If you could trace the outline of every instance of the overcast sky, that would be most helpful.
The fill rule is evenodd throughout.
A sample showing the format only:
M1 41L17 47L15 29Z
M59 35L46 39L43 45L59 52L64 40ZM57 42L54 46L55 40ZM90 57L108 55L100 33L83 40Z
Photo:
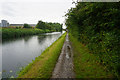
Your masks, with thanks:
M74 4L72 4L72 0L0 0L0 20L4 19L8 21L10 24L17 23L21 24L22 23L35 24L40 20L47 22L56 22L63 23L65 19L64 16L68 9L71 9L69 8L74 7Z

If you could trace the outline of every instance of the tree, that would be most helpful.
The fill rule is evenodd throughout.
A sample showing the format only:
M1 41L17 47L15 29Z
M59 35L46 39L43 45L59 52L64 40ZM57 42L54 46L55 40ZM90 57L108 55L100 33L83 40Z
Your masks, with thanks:
M33 28L31 26L25 23L23 27L24 28Z
M58 23L45 22L44 22L40 20L37 24L36 27L36 28L43 29L43 30L47 29L51 31L62 31L62 24Z
M45 22L44 22L40 20L37 24L36 27L37 28L45 30L46 28Z

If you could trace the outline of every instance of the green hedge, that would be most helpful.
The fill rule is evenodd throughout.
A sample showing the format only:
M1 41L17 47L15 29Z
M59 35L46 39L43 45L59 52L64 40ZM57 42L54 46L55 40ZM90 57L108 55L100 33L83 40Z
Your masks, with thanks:
M95 55L99 57L99 62L103 63L101 64L108 67L106 68L110 68L108 69L113 72L116 77L120 77L120 42L120 2L116 3L84 3L80 2L82 3L77 3L76 7L75 8L71 8L67 14L66 15L67 17L66 22L67 28L68 28L70 33L74 36L81 42L87 46L92 53L97 54Z

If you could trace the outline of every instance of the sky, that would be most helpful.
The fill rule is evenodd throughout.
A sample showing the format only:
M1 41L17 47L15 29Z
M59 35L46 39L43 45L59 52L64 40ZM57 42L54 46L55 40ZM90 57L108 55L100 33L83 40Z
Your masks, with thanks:
M3 20L7 20L10 24L21 24L25 23L32 24L37 24L38 21L41 20L45 22L56 22L63 23L65 22L65 18L64 16L70 8L75 6L76 5L71 3L76 0L0 0L0 20L5 19Z

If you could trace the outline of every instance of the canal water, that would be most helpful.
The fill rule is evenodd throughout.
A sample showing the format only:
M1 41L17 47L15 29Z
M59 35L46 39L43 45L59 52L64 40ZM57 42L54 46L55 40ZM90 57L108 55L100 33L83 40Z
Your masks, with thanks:
M2 48L2 78L6 78L15 77L13 78L17 77L18 72L23 68L28 65L29 65L30 62L33 62L31 61L36 59L34 58L40 56L41 53L54 42L65 32L61 33L62 32L54 32L52 33L47 33L39 35L29 36L21 38L15 39L4 41L1 43L0 44L0 48Z

